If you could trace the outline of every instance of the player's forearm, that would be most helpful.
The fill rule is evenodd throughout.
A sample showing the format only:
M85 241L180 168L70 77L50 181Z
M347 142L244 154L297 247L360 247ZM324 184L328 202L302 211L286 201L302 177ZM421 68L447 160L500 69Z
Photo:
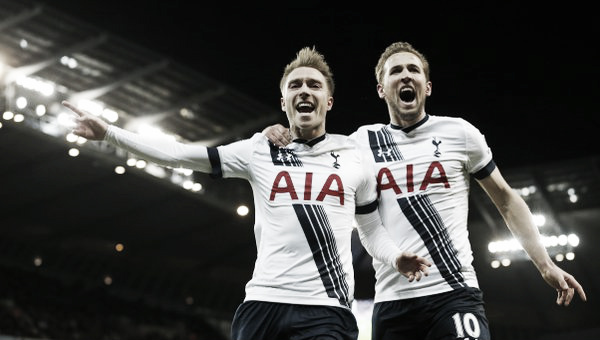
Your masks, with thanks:
M396 268L396 259L400 256L401 251L392 240L389 234L382 224L378 211L376 209L375 211L367 214L357 214L356 219L359 227L357 227L360 240L364 247L371 256Z
M211 171L211 167L206 147L197 145L190 145L181 143L167 139L140 135L112 125L108 127L104 140L116 146L147 160L163 166L168 166L176 168L186 168L207 173Z
M525 202L518 195L514 194L508 201L506 206L501 213L510 230L514 236L520 243L523 248L541 273L547 268L552 265L552 261L547 252L543 244L537 227L534 223L533 218L529 209Z

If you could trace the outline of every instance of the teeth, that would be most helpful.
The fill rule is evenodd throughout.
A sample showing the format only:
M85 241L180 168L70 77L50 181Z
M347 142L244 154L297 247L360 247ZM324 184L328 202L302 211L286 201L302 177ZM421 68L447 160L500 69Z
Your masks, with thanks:
M304 112L309 112L313 110L314 108L313 104L312 103L308 103L304 102L303 103L299 103L296 108L299 110L301 110Z

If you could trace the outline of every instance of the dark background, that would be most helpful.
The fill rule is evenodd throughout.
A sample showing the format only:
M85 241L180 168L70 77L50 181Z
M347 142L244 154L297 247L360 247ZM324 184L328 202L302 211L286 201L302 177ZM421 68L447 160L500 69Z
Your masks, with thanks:
M228 2L204 4L185 1L103 1L91 0L80 2L49 0L49 4L112 33L169 56L278 109L280 94L278 87L283 68L303 46L315 46L324 54L333 70L337 86L333 111L329 113L328 132L351 133L359 124L389 121L384 102L377 97L374 68L380 54L390 43L403 40L411 43L430 60L433 92L426 107L428 114L461 116L473 123L485 134L500 167L518 165L598 154L594 137L600 121L595 105L600 71L596 41L599 29L591 7L573 1L556 6L498 2L484 2L440 4L429 2L395 2L391 4L366 3L359 5L341 4L337 6L278 3L270 6L255 4L239 5Z
M351 133L360 124L389 121L385 104L377 97L374 67L380 54L392 41L409 41L430 59L433 93L425 107L429 114L464 117L484 132L499 167L517 181L533 172L535 180L581 184L591 192L598 192L598 130L600 123L596 103L599 76L596 13L592 8L573 1L550 7L507 3L443 4L413 2L319 5L203 3L184 1L90 1L42 0L44 4L185 65L279 110L279 82L283 68L301 47L314 45L325 55L334 72L336 83L335 103L327 124L328 132ZM28 300L20 306L51 305L64 299L87 306L74 308L75 313L85 310L92 320L123 312L129 308L109 307L107 292L133 302L133 309L149 304L173 311L170 300L152 303L148 296L167 296L181 302L188 295L195 298L192 324L212 317L229 321L237 305L243 298L243 285L250 277L255 256L251 215L244 218L217 209L185 192L139 175L113 176L112 168L86 153L65 161L65 146L39 136L26 134L7 123L1 132L2 170L0 221L0 247L18 261L27 261L37 252L44 254L44 265L37 270L45 279L18 276L11 272L0 274L0 278L16 277L14 285L29 288ZM570 308L554 306L554 292L543 281L531 262L522 261L498 270L489 268L486 245L495 235L478 214L485 210L474 205L470 230L477 269L495 339L528 339L581 338L598 332L594 316L600 277L597 264L598 202L582 201L557 212L570 230L576 231L583 240L575 261L560 263L586 287L590 301L585 304L577 299ZM372 297L373 278L368 257L357 258L357 299ZM54 287L46 279L59 275L64 282L66 273L67 290L79 295L57 298L64 287L48 292L40 287ZM103 287L98 273L107 272L115 278L112 287ZM80 278L92 278L97 285L79 290ZM246 197L233 190L225 193L233 204ZM125 242L126 252L114 255L114 242ZM490 202L481 192L473 192L474 201ZM560 177L583 158L570 176ZM106 334L111 325L99 328L99 334ZM0 285L0 292L13 292Z

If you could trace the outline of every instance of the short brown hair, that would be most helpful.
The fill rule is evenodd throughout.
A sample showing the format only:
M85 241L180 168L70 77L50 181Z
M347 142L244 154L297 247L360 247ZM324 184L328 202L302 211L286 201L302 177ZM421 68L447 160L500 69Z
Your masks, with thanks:
M391 55L402 52L406 52L411 53L418 57L421 61L423 65L423 71L428 82L430 79L430 75L429 77L430 69L429 64L425 56L420 52L413 47L410 43L406 42L395 42L388 46L381 55L375 68L375 75L378 83L381 84L383 81L383 71L384 65L387 60Z

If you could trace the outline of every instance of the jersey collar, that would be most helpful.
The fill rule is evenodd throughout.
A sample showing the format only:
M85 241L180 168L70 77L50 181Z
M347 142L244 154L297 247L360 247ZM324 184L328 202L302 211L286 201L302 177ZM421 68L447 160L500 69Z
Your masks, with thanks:
M407 127L404 127L400 126L390 123L390 126L392 129L401 130L406 133L413 131L413 130L422 125L429 119L429 114L426 114L423 119L422 119L418 122L417 123Z
M293 140L292 142L302 144L304 144L310 147L312 147L318 143L324 140L326 136L326 134L324 134L320 136L312 139L310 140L302 139L298 138Z

